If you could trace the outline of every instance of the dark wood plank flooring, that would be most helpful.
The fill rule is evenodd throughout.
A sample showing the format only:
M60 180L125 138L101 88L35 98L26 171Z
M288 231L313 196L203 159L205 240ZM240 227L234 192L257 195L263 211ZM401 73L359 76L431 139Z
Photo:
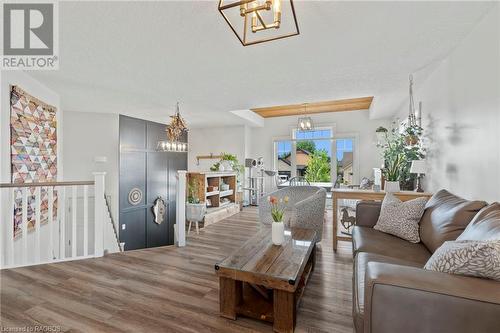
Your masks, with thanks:
M0 272L0 326L5 327L19 327L47 325L60 327L62 331L85 332L272 332L271 324L245 318L233 321L218 317L218 281L214 273L214 264L225 257L253 235L258 229L256 208L245 208L243 212L221 222L208 226L197 235L194 231L189 235L187 247L164 247L113 254L101 258L4 270ZM351 285L352 263L350 243L340 242L338 251L335 255L332 250L331 233L331 211L329 211L322 242L318 247L316 268L307 286L298 311L296 332L352 332L351 301Z

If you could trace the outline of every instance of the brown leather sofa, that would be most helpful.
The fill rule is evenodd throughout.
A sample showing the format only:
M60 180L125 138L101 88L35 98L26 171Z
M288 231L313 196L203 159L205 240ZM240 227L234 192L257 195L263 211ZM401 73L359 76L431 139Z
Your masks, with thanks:
M455 196L446 191L440 191L430 199L426 206L426 210L420 222L420 243L415 244L391 235L372 229L378 220L381 204L377 202L360 202L357 206L357 221L353 231L353 254L354 258L353 281L353 318L356 333L445 332L472 332L477 333L500 332L500 282L480 278L461 276L426 270L423 267L434 251L446 240L455 240L479 211L485 207L486 203L479 201L468 201ZM498 214L480 229L482 235L474 234L475 238L488 237L484 234L500 231L500 209Z

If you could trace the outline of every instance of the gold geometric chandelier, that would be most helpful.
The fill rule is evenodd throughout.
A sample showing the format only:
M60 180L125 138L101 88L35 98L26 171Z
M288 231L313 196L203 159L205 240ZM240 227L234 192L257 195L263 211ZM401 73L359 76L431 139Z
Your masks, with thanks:
M187 124L180 114L179 107L179 102L177 102L176 107L176 111L174 115L170 117L172 118L169 125L166 128L167 137L168 141L159 141L157 144L157 150L161 151L178 152L187 152L187 142L181 142L180 140L182 135L188 132Z
M243 46L247 46L289 37L299 35L299 30L293 2L293 0L242 0L238 1L232 0L220 0L218 7L219 11L226 21Z

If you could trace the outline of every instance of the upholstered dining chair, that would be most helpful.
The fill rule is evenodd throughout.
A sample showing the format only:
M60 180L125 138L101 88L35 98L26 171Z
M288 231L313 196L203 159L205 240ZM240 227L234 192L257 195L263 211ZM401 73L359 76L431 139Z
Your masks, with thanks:
M290 186L306 186L311 184L309 182L305 177L301 176L297 176L292 178L291 178L289 182Z
M314 229L317 233L317 237L316 242L321 241L325 216L326 192L324 188L313 186L291 186L266 194L259 203L259 218L261 223L267 225L271 225L272 221L271 210L271 205L266 197L273 196L281 199L288 195L289 201L285 210L284 219L285 224L290 227L297 227L310 229Z

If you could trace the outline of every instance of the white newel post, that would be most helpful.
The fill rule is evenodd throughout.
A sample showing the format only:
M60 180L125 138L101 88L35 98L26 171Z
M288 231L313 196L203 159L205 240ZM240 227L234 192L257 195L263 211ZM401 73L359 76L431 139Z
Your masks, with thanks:
M186 245L185 232L185 215L186 199L186 195L187 171L183 170L179 170L177 177L176 202L176 223L175 227L177 243L178 247L182 247Z
M95 224L94 247L94 257L103 257L103 250L104 246L103 242L104 228L104 212L105 207L104 202L105 178L106 172L93 172L95 184L94 187L94 194Z

